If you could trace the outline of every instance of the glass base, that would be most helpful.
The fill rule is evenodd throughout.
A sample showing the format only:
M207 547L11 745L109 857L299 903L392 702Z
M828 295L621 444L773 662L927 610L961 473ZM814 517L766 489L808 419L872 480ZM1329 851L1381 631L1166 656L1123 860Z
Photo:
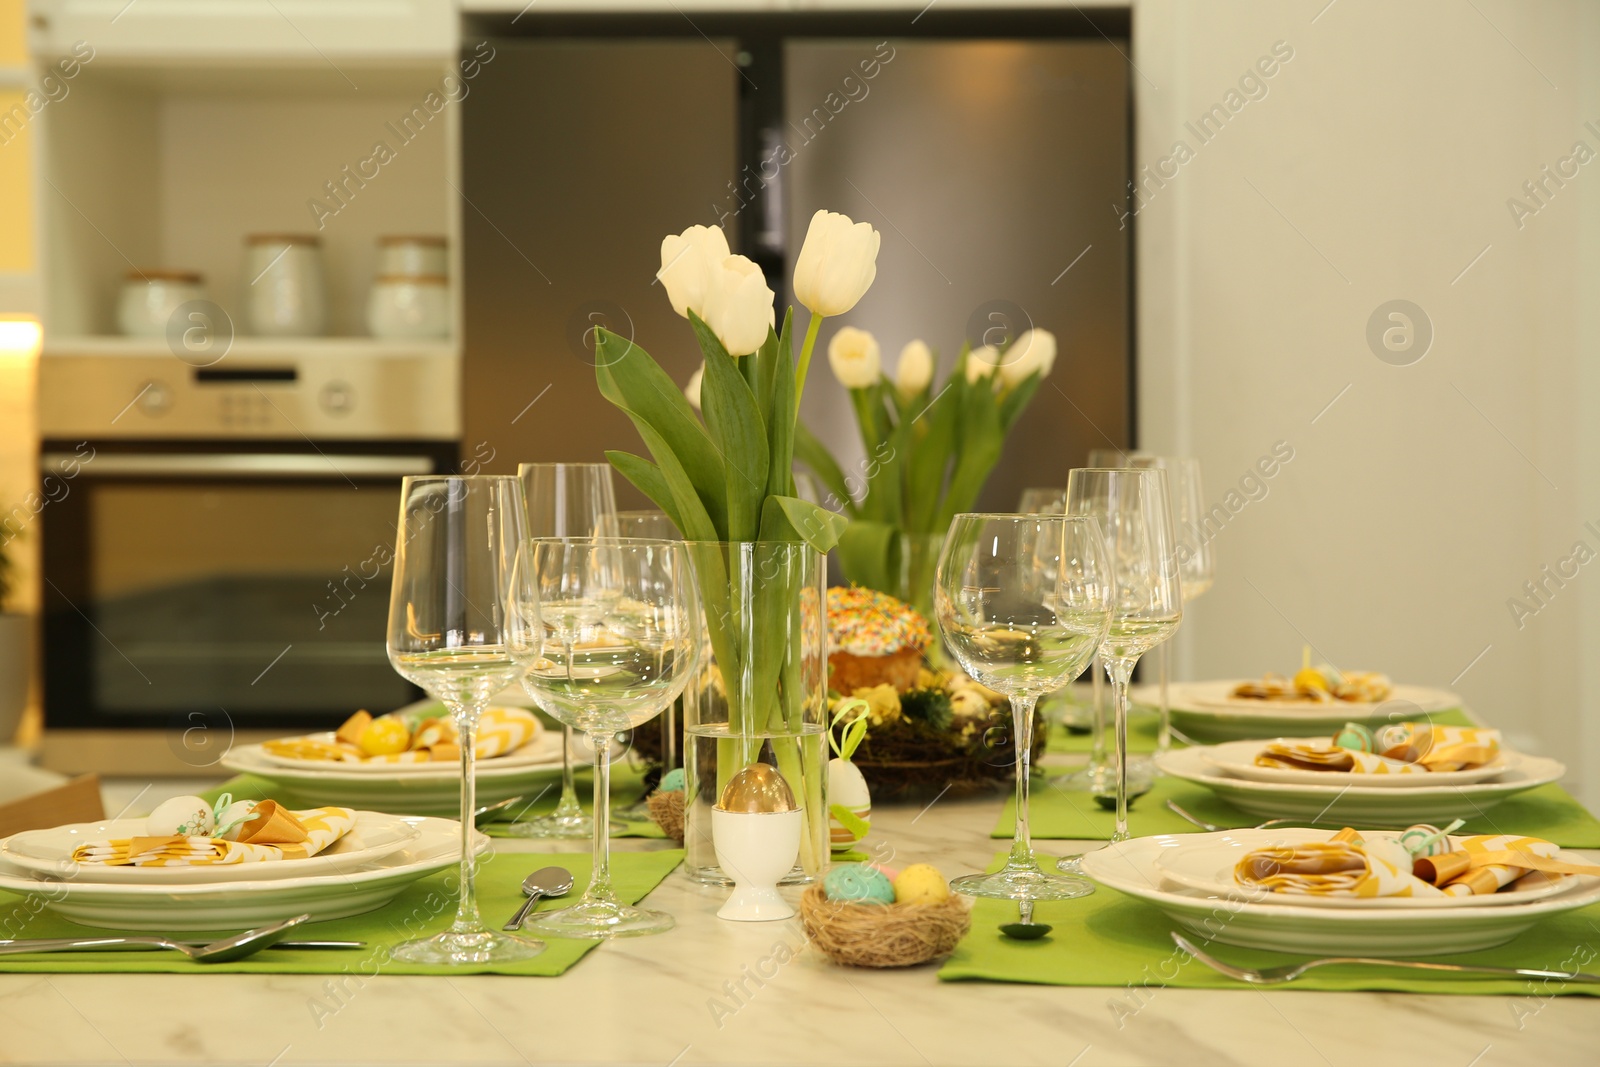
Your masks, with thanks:
M1056 862L1056 870L1061 873L1076 876L1082 876L1081 860L1084 854L1080 853L1059 858Z
M504 828L507 835L514 837L542 839L589 839L593 837L594 827L592 818L587 813L570 816L551 814L509 824Z
M642 800L632 805L621 808L612 808L610 812L612 825L616 827L619 822L628 823L651 822L652 818L648 804Z
M649 935L664 932L673 928L676 922L670 914L607 901L585 901L566 908L531 915L524 928L548 937L592 939Z
M412 963L442 965L460 965L523 960L537 956L546 949L543 941L481 928L467 931L446 931L432 937L403 943L390 950L393 959Z
M1116 790L1116 774L1113 765L1108 764L1101 766L1088 766L1075 772L1052 779L1052 784L1065 790L1086 792L1096 795L1114 795ZM1131 796L1147 792L1154 781L1155 771L1153 762L1147 758L1130 758L1128 769L1128 791Z
M975 874L953 879L949 885L954 892L976 897L1018 900L1067 900L1086 896L1095 892L1095 886L1086 879L1075 875L1047 873L1036 868L1009 868L993 874Z

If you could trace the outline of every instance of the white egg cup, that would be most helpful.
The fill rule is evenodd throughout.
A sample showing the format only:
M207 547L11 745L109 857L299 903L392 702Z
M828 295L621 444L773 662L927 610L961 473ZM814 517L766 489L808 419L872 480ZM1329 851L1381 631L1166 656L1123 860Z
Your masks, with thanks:
M780 920L793 917L797 912L778 892L777 881L793 869L798 859L804 813L799 809L782 812L746 813L712 808L713 843L719 865L735 883L732 894L717 913L719 918L732 921L753 922Z

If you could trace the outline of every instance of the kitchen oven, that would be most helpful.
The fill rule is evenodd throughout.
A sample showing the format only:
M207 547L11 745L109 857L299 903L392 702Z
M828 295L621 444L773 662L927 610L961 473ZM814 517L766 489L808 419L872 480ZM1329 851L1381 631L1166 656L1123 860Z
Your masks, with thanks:
M171 358L46 356L41 362L42 479L47 503L42 513L43 674L47 761L77 770L97 764L96 749L124 751L135 737L103 731L144 730L145 747L174 756L192 768L211 764L235 735L336 723L359 707L381 713L419 695L387 663L384 640L400 478L456 469L456 361L443 357L244 359L196 369Z

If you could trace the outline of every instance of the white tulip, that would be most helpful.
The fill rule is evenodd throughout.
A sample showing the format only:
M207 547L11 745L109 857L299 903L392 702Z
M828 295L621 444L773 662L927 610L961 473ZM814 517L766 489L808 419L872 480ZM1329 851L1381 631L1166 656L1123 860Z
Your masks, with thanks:
M928 387L932 379L934 368L933 356L927 344L919 339L911 341L903 347L896 365L895 376L895 388L901 396L908 398L917 394Z
M705 304L718 267L731 254L724 231L720 227L690 226L682 234L665 236L661 245L661 267L656 276L663 286L676 313L686 318L691 310L705 320Z
M683 389L684 394L690 404L698 411L701 407L701 395L704 372L704 364L693 373L693 374Z
M794 268L793 286L796 299L817 316L834 316L844 314L853 308L871 285L875 277L880 235L869 223L856 223L843 214L819 210L813 216Z
M1054 335L1047 330L1035 328L1024 332L1006 351L999 373L1004 384L1009 387L1019 384L1036 371L1043 377L1049 374L1055 360L1057 347Z
M871 333L854 327L847 326L838 330L828 344L828 359L835 375L842 384L851 389L872 387L881 376L881 356L879 344Z
M711 274L711 283L706 294L704 312L698 312L732 356L743 356L756 352L766 340L769 329L775 324L774 291L767 285L760 267L747 257L735 255L725 257Z
M992 378L1000 358L999 350L994 345L984 345L970 351L966 363L966 380L970 385L984 378Z

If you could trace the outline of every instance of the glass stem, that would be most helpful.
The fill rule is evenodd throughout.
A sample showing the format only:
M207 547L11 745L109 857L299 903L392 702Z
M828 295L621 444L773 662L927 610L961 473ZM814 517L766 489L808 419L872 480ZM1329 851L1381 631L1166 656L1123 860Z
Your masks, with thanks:
M1156 751L1157 755L1165 755L1171 748L1169 682L1171 656L1170 649L1170 642L1165 642L1158 647L1159 713L1159 721Z
M662 776L679 766L677 715L678 701L673 701L667 705L661 716L662 732Z
M614 735L607 732L589 733L589 738L595 752L593 783L594 792L592 813L594 826L592 871L590 884L584 895L585 902L615 903L610 874L610 828L609 805L610 771L610 750Z
M573 731L571 727L563 727L563 749L562 790L558 805L553 814L555 818L566 819L581 817L582 813L575 786L575 774L571 757L571 749L573 738Z
M1130 678L1138 656L1128 658L1113 658L1107 662L1106 669L1112 685L1115 731L1116 810L1114 831L1110 841L1117 842L1126 840L1131 836L1128 829L1127 746L1128 691Z
M452 928L453 933L481 933L483 929L475 895L474 812L476 808L475 797L475 729L482 709L463 705L450 708L457 727L461 765L460 803L461 807L461 854L459 876L458 908Z
M1104 686L1101 675L1104 658L1097 653L1091 670L1093 711L1092 712L1092 733L1089 766L1091 770L1103 768L1107 765Z
M1029 805L1031 758L1035 706L1038 698L1036 694L1013 694L1010 698L1013 717L1013 734L1016 746L1016 779L1015 788L1016 810L1014 838L1007 866L1008 870L1037 870L1038 866L1032 851L1029 818Z

